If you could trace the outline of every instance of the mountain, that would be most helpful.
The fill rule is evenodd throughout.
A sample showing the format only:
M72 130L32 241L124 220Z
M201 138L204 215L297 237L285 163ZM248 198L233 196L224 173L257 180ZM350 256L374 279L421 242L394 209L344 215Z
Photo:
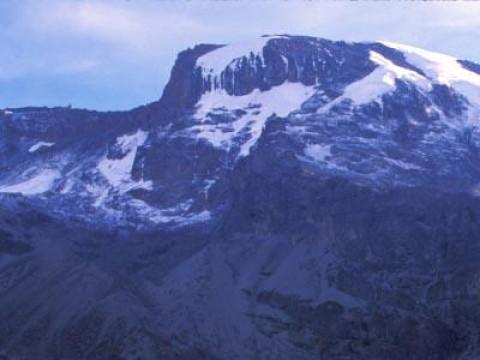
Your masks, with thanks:
M478 197L480 180L480 64L392 42L350 43L303 36L278 35L234 45L198 45L179 54L160 100L125 112L100 112L67 108L5 109L0 115L0 309L0 359L215 359L480 359L480 201Z

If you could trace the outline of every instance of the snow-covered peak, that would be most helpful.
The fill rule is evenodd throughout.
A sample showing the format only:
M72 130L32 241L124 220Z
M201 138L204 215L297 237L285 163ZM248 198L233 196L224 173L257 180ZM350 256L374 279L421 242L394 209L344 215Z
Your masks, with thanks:
M423 87L428 85L426 81L425 77L412 70L402 67L395 65L394 63L378 53L371 50L369 57L371 61L378 65L382 70L382 82L387 84L391 86L395 86L395 79L404 79L411 82L416 83Z
M386 41L382 41L383 45L402 52L409 63L417 67L424 72L429 79L435 83L446 85L452 87L459 93L466 97L469 102L473 105L480 105L480 75L467 69L455 58L451 56L439 53L429 51L411 46Z
M430 82L423 76L412 70L396 65L391 61L375 51L370 51L369 57L372 62L379 66L368 75L361 79L349 85L345 88L342 96L327 104L324 108L320 109L323 112L329 109L334 105L346 98L351 100L357 105L365 104L376 100L386 93L395 90L397 79L407 81L415 84L423 89L430 89Z
M68 206L71 199L78 199L104 217L132 219L136 217L158 223L204 220L216 216L217 206L223 206L217 194L234 168L253 159L271 160L278 155L319 172L379 183L395 182L405 184L453 182L462 190L480 179L475 152L470 157L470 150L480 146L480 76L476 70L452 57L394 43L350 43L303 36L269 36L242 43L223 46L199 45L180 53L161 101L129 114L88 113L71 110L13 109L13 117L3 116L1 121L0 154L12 171L1 173L0 193L21 193L25 195L43 195Z

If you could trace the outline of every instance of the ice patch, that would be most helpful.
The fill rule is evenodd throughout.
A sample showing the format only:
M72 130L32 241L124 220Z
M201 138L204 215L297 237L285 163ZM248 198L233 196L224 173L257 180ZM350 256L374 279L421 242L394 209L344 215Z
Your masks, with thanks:
M86 186L87 191L94 195L95 196L95 200L93 206L96 207L100 207L104 203L108 196L109 190L108 188L103 188L99 186L88 184Z
M207 201L209 193L209 192L211 188L216 182L218 180L209 179L205 179L207 180L204 180L205 185L202 192L203 192L204 197Z
M235 67L243 57L249 57L252 53L255 57L259 56L263 63L263 49L269 40L273 38L269 36L259 38L253 41L227 45L214 50L198 58L196 62L196 67L201 67L204 77L210 76L213 78L218 78L227 67Z
M414 71L400 67L396 65L378 53L371 51L369 59L379 66L370 74L364 78L352 84L345 89L343 96L349 98L358 104L364 104L376 99L386 93L395 89L396 85L395 83L397 79L408 81L417 85L428 91L431 87L427 79Z
M431 90L431 83L426 78L412 70L400 67L378 53L370 50L370 60L379 66L365 77L347 86L344 90L343 95L319 109L319 113L327 112L333 106L339 103L345 99L350 99L357 105L366 104L378 99L383 95L391 91L395 90L396 86L395 81L399 79L413 83L425 90Z
M50 147L54 145L55 145L55 143L49 142L40 141L33 145L28 149L28 152L32 153L37 151L39 149L43 147Z
M102 174L109 182L112 186L117 187L121 185L124 182L129 180L135 157L137 151L131 151L121 159L110 159L106 158L101 161L98 165L98 169Z
M117 145L125 156L119 159L109 159L105 157L104 159L100 161L97 167L100 172L108 181L113 187L119 187L123 185L127 186L130 191L132 185L131 174L137 152L138 147L143 145L148 137L148 133L139 129L134 135L125 135L117 138ZM146 182L141 184L142 186L151 187L151 183Z
M406 170L421 170L421 167L418 166L414 164L402 161L397 159L385 158L386 159L384 160L393 165L403 169Z
M480 105L480 75L465 68L454 57L447 55L433 52L410 46L391 42L383 41L382 43L386 46L403 52L408 62L422 70L426 75L430 79L436 83L446 85L451 87L467 98L471 105Z
M25 181L16 184L0 186L0 192L5 193L19 193L26 196L31 195L37 195L48 191L51 189L55 182L61 175L59 171L52 169L46 169L36 174L34 177L33 177Z
M138 129L136 133L134 134L128 134L121 136L117 138L117 143L121 148L124 152L130 151L131 150L143 145L148 137L148 133L142 130Z
M325 161L327 157L331 156L331 145L319 144L310 144L305 147L304 152L305 155L317 161Z
M60 191L61 194L66 194L70 192L73 189L74 183L72 179L67 179L65 183L63 185L62 189Z
M130 205L133 205L137 212L144 217L157 224L163 224L172 223L183 226L206 221L211 220L211 214L208 210L204 210L198 213L189 213L188 210L192 204L192 201L187 201L174 207L163 209L154 208L143 201L135 198L134 200L130 201Z
M315 92L314 88L306 86L300 83L291 83L287 82L264 92L257 89L251 93L243 96L231 96L222 90L205 93L200 100L195 117L199 124L191 128L197 137L209 141L213 146L230 148L238 136L242 134L249 134L248 139L241 144L238 157L247 156L260 137L268 118L274 114L280 117L285 117L291 112L300 108L301 104L311 97ZM230 113L236 110L243 110L247 113L233 122L228 124L226 128L222 128L221 124L205 124L208 114L214 112Z

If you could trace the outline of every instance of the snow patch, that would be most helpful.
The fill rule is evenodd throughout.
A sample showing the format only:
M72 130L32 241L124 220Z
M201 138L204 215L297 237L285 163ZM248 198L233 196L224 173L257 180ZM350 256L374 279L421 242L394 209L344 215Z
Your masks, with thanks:
M331 145L319 144L310 144L305 147L304 152L305 155L317 161L325 161L327 157L331 156Z
M59 171L52 169L46 169L36 174L34 177L33 177L25 181L16 184L0 186L0 192L5 193L19 193L26 196L31 195L37 195L48 191L51 189L55 182L61 175Z
M344 94L318 110L319 114L325 112L335 105L346 99L350 99L357 105L367 104L378 99L386 93L395 90L396 86L395 82L398 79L407 81L413 83L421 88L425 90L431 90L431 83L426 78L412 70L400 67L378 53L370 50L370 60L379 66L365 77L347 86L344 90Z
M143 201L135 198L134 200L130 201L130 205L133 205L139 214L157 224L163 224L172 223L183 226L206 221L211 220L211 214L207 209L197 213L190 213L188 212L193 202L191 199L174 207L163 209L154 208Z
M465 68L454 57L447 55L429 51L422 49L392 42L381 41L386 46L403 52L408 62L422 70L426 75L430 79L436 83L446 85L451 87L456 91L461 94L473 105L480 105L480 75Z
M139 129L135 134L118 137L116 145L122 150L123 157L119 159L109 159L106 157L100 161L97 167L100 172L108 181L113 187L119 187L123 185L127 186L130 191L132 185L131 174L137 152L138 147L143 145L148 137L148 133ZM151 183L147 182L140 184L144 187L151 187Z
M251 55L260 57L263 63L263 49L269 40L274 37L268 36L251 41L226 45L199 57L196 62L196 67L201 67L204 77L208 76L219 77L224 70L228 67L235 67L243 57L248 57Z
M403 169L406 170L421 170L421 167L418 166L414 164L402 161L397 159L385 158L386 159L384 160L393 165Z
M131 150L143 145L148 137L148 133L142 130L138 129L136 133L134 134L128 134L121 136L117 138L117 143L121 148L124 152L130 151Z
M95 199L93 206L95 207L99 207L104 204L108 196L109 190L108 188L102 188L102 187L90 184L87 184L86 187L87 191L94 195Z
M37 151L38 150L43 147L50 147L54 145L55 145L55 143L49 142L40 141L33 145L28 149L28 152L32 153Z
M72 179L67 179L63 185L61 190L60 191L61 194L66 194L70 192L73 189L74 183Z
M264 92L257 89L249 94L241 96L230 96L223 89L204 94L199 101L195 117L199 124L191 128L197 137L207 140L215 147L224 147L229 149L240 135L248 134L247 140L241 143L239 157L247 156L260 137L262 132L269 117L274 114L280 117L285 117L293 111L299 109L302 103L312 96L315 92L314 88L298 83L287 82ZM205 123L211 113L230 113L236 110L242 110L247 112L236 120L225 125L221 124L209 124Z

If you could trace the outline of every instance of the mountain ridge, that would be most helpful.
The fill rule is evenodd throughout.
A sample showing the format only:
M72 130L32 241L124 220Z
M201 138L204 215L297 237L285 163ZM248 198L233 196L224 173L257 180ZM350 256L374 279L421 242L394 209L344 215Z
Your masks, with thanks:
M0 116L0 308L0 358L134 359L270 359L474 359L480 355L478 343L480 251L480 136L478 125L480 82L475 64L393 43L345 43L311 37L279 35L260 38L255 45L199 45L180 54L160 100L125 112L100 112L71 109L7 109Z

